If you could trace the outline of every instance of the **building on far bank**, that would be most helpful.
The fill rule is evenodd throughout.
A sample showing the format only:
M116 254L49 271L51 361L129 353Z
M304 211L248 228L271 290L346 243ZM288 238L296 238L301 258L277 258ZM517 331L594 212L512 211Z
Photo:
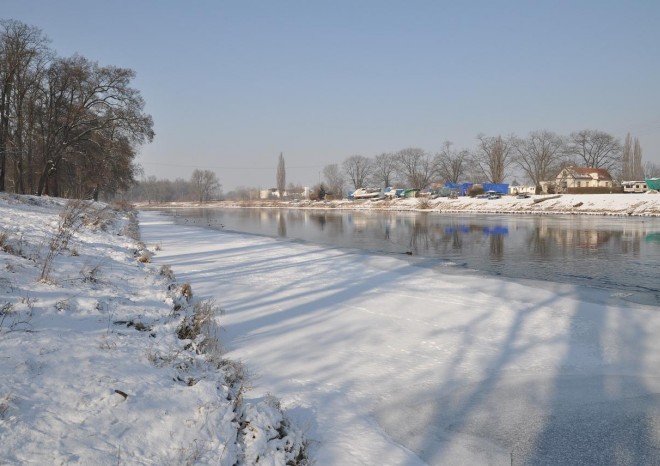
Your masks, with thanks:
M601 168L579 167L570 166L564 168L559 171L554 180L550 181L540 182L544 192L569 193L607 193L612 192L616 185L614 180L608 170Z
M309 199L311 192L310 187L303 187L303 188L291 191L285 190L282 197L285 199ZM277 188L261 189L259 196L261 200L276 199L280 198L279 192Z

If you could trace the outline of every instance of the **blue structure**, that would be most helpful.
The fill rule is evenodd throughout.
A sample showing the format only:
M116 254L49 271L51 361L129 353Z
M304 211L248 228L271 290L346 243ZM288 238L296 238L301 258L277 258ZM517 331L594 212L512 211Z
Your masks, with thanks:
M473 184L474 183L465 183L459 184L455 183L445 182L445 187L449 188L453 190L456 190L460 196L466 196L469 189Z
M508 193L509 184L482 183L482 185L485 192L492 191L496 192L503 195L509 194Z

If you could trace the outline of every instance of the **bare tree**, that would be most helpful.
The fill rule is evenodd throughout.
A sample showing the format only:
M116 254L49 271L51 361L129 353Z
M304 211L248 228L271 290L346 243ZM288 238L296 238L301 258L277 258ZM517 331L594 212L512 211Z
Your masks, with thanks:
M43 94L43 101L39 116L39 142L42 158L41 171L37 194L47 193L59 196L59 183L63 180L58 171L63 163L81 153L81 146L93 140L94 135L111 128L114 134L125 138L133 144L140 144L153 138L152 121L150 116L142 113L144 102L138 91L128 86L135 74L132 70L113 67L101 67L81 56L75 56L69 59L59 59L49 68Z
M395 184L396 166L396 160L393 154L389 153L383 153L376 156L372 163L371 182L376 186L380 186L384 188L389 187Z
M517 139L514 144L515 154L514 160L536 187L540 187L541 181L549 180L559 169L564 153L564 139L560 136L552 132L545 130L532 132L524 139Z
M191 179L191 183L194 188L200 203L206 202L214 195L218 192L221 186L215 173L209 170L201 170L195 169L192 174Z
M370 159L361 155L353 155L348 158L341 164L344 172L353 185L354 189L364 188L367 180L372 170L372 163Z
M285 189L286 183L286 174L285 163L282 152L280 153L278 161L277 171L276 178L278 194L281 200L284 196Z
M642 161L642 151L640 143L638 138L636 137L634 142L633 157L632 170L632 174L635 180L639 180L643 178L644 172Z
M516 138L512 135L504 138L500 135L493 137L489 137L482 134L478 134L477 138L479 142L473 160L486 179L493 183L503 183L506 178L509 174L508 170L513 161L513 143Z
M454 183L458 183L466 173L467 165L470 155L469 150L463 150L459 151L452 148L453 143L450 141L444 141L442 149L436 156L435 161L438 175L447 182Z
M575 160L586 167L593 168L602 168L613 171L621 165L622 149L620 142L613 136L607 133L596 130L583 130L570 134L566 148L566 153Z
M649 161L644 164L643 175L641 178L653 178L660 177L660 164L657 164Z
M343 196L345 181L342 172L337 164L331 164L324 167L323 172L324 177L326 181L328 191L332 194L336 196Z
M423 189L429 186L433 180L436 174L435 167L432 157L422 149L418 148L408 148L400 150L396 153L397 169L411 188Z
M39 29L14 20L0 20L0 191L6 191L7 163L10 155L18 162L17 167L21 169L24 135L26 103L29 95L34 95L39 77L39 70L43 69L46 59L51 55L47 45L48 41Z
M633 169L633 146L631 134L627 133L622 150L622 157L621 162L622 166L621 173L621 180L634 180Z

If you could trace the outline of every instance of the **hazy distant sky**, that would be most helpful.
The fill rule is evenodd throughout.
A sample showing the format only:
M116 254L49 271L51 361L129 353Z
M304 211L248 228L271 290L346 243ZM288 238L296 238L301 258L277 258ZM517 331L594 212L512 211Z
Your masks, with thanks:
M356 154L371 156L412 146L436 153L446 139L454 142L457 148L473 148L477 133L523 135L542 128L564 134L587 128L603 130L622 138L629 132L641 140L644 161L660 162L660 1L532 1L397 1L335 0L331 1L107 0L0 0L0 19L16 19L43 29L60 57L78 53L101 63L132 68L138 73L133 85L140 90L155 121L155 142L142 148L138 161L148 174L162 178L189 177L194 168L215 170L226 192L239 185L274 187L278 154L284 152L288 183L317 184L322 167Z

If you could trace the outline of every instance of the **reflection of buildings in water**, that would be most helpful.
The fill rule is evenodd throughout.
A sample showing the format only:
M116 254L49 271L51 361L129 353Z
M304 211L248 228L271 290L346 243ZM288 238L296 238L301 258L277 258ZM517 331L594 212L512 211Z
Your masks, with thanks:
M363 217L350 217L349 215L348 219L349 223L353 225L353 230L357 232L362 232L366 230L368 225L367 219Z
M624 228L622 234L617 238L620 245L621 252L627 254L631 254L637 257L641 254L641 246L642 240L645 236L645 232L638 230L630 230Z
M551 247L552 242L551 240L551 236L547 227L542 228L536 228L532 229L527 239L527 243L531 252L541 257L551 257L552 248Z
M638 229L610 230L574 229L565 229L561 228L549 228L543 232L545 236L552 239L554 243L566 250L571 250L572 245L580 249L591 250L596 250L606 246L617 252L636 255L640 254L641 246L641 242L644 235L643 231Z

